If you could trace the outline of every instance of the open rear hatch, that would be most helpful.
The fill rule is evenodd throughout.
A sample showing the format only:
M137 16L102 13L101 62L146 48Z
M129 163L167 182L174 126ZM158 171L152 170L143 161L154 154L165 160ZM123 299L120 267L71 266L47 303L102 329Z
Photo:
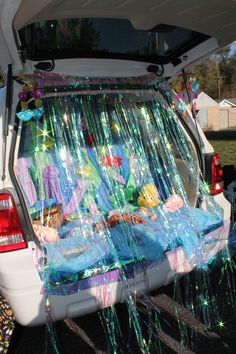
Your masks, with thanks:
M161 64L165 65L165 75L172 77L184 67L188 66L202 58L218 48L228 44L235 39L236 24L234 17L236 6L235 1L228 1L223 3L219 1L206 1L200 0L196 5L195 1L177 1L172 0L164 1L123 1L118 0L97 2L98 1L77 1L67 0L61 1L53 0L41 1L32 7L29 0L23 0L18 7L12 3L12 12L6 12L7 20L14 13L13 27L17 33L19 53L23 60L28 59L36 61L48 59L79 58L109 58L138 60L151 63ZM6 24L3 17L5 34L12 57L16 61Z
M22 0L16 13L14 20L14 28L17 30L21 29L27 25L41 21L68 18L90 18L88 17L126 19L130 21L134 28L141 30L149 30L161 24L165 24L177 27L187 28L200 33L203 33L218 40L221 46L226 45L235 40L236 25L234 16L236 5L234 1L210 1L198 0L197 5L195 0L185 0L176 2L175 0L151 0L144 2L141 0L130 0L126 1L122 0L107 0L100 2L93 0L86 1L84 0L43 0L31 6L31 0Z

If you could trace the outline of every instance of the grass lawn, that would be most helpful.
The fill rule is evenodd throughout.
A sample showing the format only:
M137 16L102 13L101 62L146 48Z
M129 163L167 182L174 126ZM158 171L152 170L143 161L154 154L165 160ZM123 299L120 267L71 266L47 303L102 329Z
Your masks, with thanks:
M220 156L221 166L230 165L236 165L236 138L232 140L209 140L209 141L215 150L219 155Z

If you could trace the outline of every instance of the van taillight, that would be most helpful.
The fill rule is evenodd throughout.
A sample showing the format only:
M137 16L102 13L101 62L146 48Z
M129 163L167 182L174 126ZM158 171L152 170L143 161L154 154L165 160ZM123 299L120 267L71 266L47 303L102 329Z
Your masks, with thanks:
M219 156L218 154L214 154L212 158L212 195L215 195L221 193L223 190L223 172L220 163Z
M22 249L27 247L27 243L24 238L24 234L19 220L18 214L15 203L13 197L9 194L0 194L0 253L10 251Z

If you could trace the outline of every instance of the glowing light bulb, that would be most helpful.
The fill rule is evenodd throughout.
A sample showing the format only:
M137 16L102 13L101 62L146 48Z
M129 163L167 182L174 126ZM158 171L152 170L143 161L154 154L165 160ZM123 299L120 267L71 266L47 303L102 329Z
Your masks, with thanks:
M204 299L203 304L204 306L208 306L209 304L208 300L206 299Z
M48 136L48 132L45 128L42 132L43 137L47 137Z
M143 107L141 108L141 112L144 116L146 112L145 113L145 108Z
M210 184L209 186L206 182L205 185L205 189L207 193L210 193Z
M119 133L120 129L119 125L117 123L113 122L112 124L112 128L111 128L113 132L118 133Z
M66 154L67 156L66 152L66 148L64 147L62 148L61 148L59 153L62 160L64 161L66 158Z
M39 150L40 150L38 145L37 144L34 150L35 152L39 152Z
M166 145L167 150L171 150L171 146L168 142Z
M225 327L225 323L223 321L219 321L218 324L219 327L221 328Z

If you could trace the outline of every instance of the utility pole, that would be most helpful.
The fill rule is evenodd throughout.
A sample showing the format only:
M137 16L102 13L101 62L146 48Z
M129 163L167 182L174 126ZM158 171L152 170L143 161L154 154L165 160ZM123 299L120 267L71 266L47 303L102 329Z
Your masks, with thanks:
M221 78L220 77L216 77L217 83L217 91L218 99L221 99L221 85L220 80Z

